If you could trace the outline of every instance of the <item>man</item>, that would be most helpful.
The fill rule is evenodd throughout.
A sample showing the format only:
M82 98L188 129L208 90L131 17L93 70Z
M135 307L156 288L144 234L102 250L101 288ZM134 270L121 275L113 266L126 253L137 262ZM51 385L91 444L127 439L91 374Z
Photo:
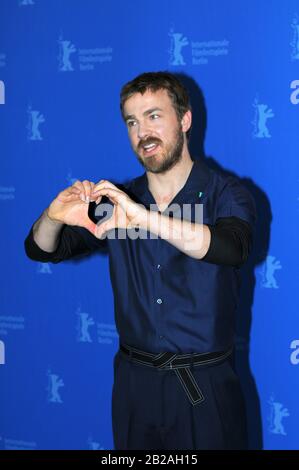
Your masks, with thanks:
M246 421L244 403L239 381L230 363L234 337L234 317L239 295L239 269L247 259L251 246L256 214L254 202L246 189L242 187L236 178L224 176L210 169L202 161L192 161L188 149L188 139L192 122L192 114L187 91L179 80L168 71L141 74L123 87L121 93L121 112L127 127L131 146L146 171L123 187L106 180L98 182L78 181L58 194L31 229L25 243L27 255L34 260L57 263L71 257L98 249L108 249L111 279L114 295L115 319L121 345L114 359L114 381L112 395L112 419L115 449L246 449ZM108 200L109 216L99 220L95 215L89 217L91 206L97 204L97 211L103 204L103 195Z

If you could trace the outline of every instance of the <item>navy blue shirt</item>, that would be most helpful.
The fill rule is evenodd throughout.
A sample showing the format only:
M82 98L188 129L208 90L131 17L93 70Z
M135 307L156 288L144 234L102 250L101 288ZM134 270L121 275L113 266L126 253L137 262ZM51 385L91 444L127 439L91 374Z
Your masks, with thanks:
M121 341L136 348L155 353L170 351L180 354L192 352L210 352L227 350L233 345L235 330L235 314L238 303L240 286L239 266L208 262L206 257L200 260L185 254L166 240L145 232L137 237L125 236L125 229L115 229L116 237L99 240L87 230L81 227L64 225L62 230L59 244L55 252L49 253L42 250L34 242L32 228L25 242L26 251L29 257L40 261L57 263L75 256L97 250L108 251L110 274L114 297L115 323ZM223 175L211 169L200 160L196 160L185 184L162 214L169 214L172 204L191 204L191 221L195 217L194 206L199 203L203 204L203 223L213 228L218 221L234 217L245 223L254 230L256 218L256 210L253 198L248 191L235 177ZM155 201L149 189L146 173L125 184L124 189L130 197L152 211Z

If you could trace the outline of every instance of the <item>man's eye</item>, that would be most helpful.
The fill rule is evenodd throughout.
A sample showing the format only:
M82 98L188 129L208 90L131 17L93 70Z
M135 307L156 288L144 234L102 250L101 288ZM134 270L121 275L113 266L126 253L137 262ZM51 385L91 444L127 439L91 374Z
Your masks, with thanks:
M135 122L136 121L128 121L127 123L128 127L132 127Z
M155 119L155 117L159 117L159 115L157 114L154 114L150 115L150 117Z

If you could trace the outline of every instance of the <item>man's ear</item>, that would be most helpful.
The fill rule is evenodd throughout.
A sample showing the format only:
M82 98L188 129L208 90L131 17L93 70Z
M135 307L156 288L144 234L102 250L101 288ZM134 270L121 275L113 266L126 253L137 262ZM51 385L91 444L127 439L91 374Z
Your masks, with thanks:
M182 129L183 132L187 132L190 128L192 123L192 113L189 109L184 115L181 121Z

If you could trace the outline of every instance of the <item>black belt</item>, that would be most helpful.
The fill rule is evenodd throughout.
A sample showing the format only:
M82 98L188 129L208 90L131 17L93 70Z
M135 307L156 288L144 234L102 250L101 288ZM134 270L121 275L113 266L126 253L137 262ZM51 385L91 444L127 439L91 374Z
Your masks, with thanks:
M125 354L129 356L132 361L138 363L160 369L165 369L174 370L180 381L189 399L193 405L200 403L205 399L200 389L197 384L189 366L200 366L218 363L225 360L232 352L233 348L226 351L206 353L194 353L178 355L178 354L171 352L164 352L157 354L146 352L124 344L120 344L120 350Z

